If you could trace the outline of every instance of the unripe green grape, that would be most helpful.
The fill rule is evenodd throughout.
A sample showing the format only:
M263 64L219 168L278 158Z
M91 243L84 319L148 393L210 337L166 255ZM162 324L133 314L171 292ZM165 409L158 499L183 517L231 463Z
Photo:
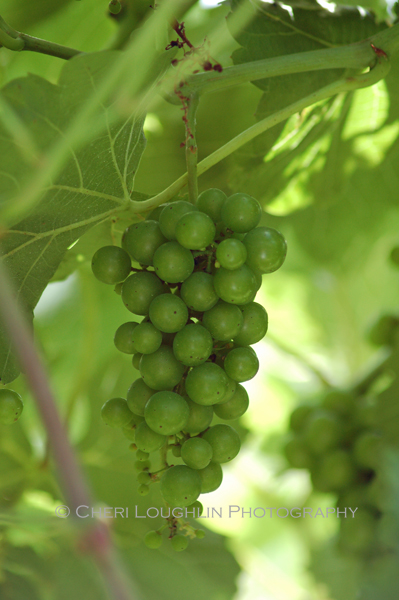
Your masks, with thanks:
M168 204L161 212L159 218L159 224L162 232L165 237L170 240L176 240L176 226L181 217L187 213L198 210L196 206L186 201L178 201Z
M92 259L92 270L95 277L100 281L107 284L116 284L125 280L130 273L131 265L131 259L127 252L118 246L104 246L95 252Z
M284 449L284 453L291 467L298 469L304 468L309 469L313 466L313 460L311 456L308 448L305 442L299 437L294 437L285 444Z
M214 287L217 294L221 299L228 303L235 304L246 304L252 300L257 290L257 282L254 274L246 264L237 269L232 271L222 268L216 270L214 277Z
M353 455L356 462L360 467L368 469L377 469L381 462L381 437L377 434L375 432L365 431L358 436L353 447Z
M150 461L146 460L147 461L142 461L138 460L140 461L135 461L134 466L136 471L141 472L147 471L150 469L151 465Z
M247 411L249 404L249 399L248 394L244 387L237 383L235 392L233 396L226 402L219 404L213 406L214 411L217 416L225 420L232 420L236 419L240 417Z
M109 3L108 8L110 13L115 15L119 14L122 9L122 7L121 3L117 0L111 0Z
M226 374L222 368L212 362L207 362L192 369L188 374L186 380L186 392L191 399L196 403L208 406L215 404L221 400L227 391L228 380Z
M266 311L263 306L255 302L248 303L242 307L243 323L238 335L233 338L234 344L241 346L249 346L258 342L265 336L268 328L268 316Z
M347 451L340 449L336 449L322 456L312 473L312 482L315 488L322 492L339 491L344 490L354 483L356 475L356 471L353 464L351 457Z
M190 276L194 269L194 259L192 253L175 241L170 241L160 246L154 253L153 262L155 271L159 278L168 283L177 283L182 282Z
M123 427L122 428L122 432L125 437L131 441L135 441L135 430L138 424L144 421L143 417L132 413L133 418L131 420L129 424Z
M335 416L335 415L323 410L316 410L308 421L304 431L304 438L309 448L314 454L318 455L329 450L338 445L342 437L342 425Z
M235 458L239 452L241 445L240 439L236 431L231 426L224 424L218 424L213 426L203 434L203 438L211 445L213 452L212 462L224 463L228 462Z
M204 439L197 437L192 437L184 442L181 449L181 457L187 466L191 467L193 469L202 469L206 467L212 459L213 451L209 443Z
M12 390L6 389L0 389L0 424L4 424L6 425L11 424L17 421L21 415L23 408L23 402L21 396L16 392Z
M150 305L154 298L164 292L163 284L154 273L142 272L140 273L135 273L127 278L122 287L122 300L127 309L133 313L144 316L148 314Z
M176 445L172 447L172 452L173 456L177 457L181 457L181 447L180 445Z
M123 282L120 282L116 284L114 290L117 295L121 295L122 288Z
M203 431L208 428L212 421L213 417L213 410L212 406L207 406L198 404L192 401L189 397L184 397L189 407L189 415L188 420L183 430L188 433L193 434L199 433Z
M201 502L197 500L198 501L196 501L188 506L187 509L187 513L192 512L194 511L195 517L200 516L203 514L203 506Z
M136 439L135 441L138 448L144 452L150 453L160 449L164 445L167 440L167 437L155 432L149 427L145 421L137 425L136 432Z
M108 425L112 427L124 427L128 425L132 419L133 415L129 408L126 400L122 398L113 398L107 401L106 401L101 410L101 416L104 422Z
M138 484L139 483L148 485L151 481L151 475L147 472L140 472L137 477Z
M224 361L224 368L227 375L234 380L238 382L242 382L250 380L255 376L259 369L259 361L253 349L245 346L232 349L227 355Z
M148 485L143 484L139 486L137 492L138 490L139 495L144 496L148 495L150 491L150 489Z
M135 347L132 336L135 329L139 324L135 322L128 322L123 324L116 330L114 338L114 343L117 349L122 352L128 354L133 354L137 352L137 350Z
M185 507L193 503L198 497L201 492L201 478L197 471L190 468L184 465L179 465L168 468L163 474L161 478L160 485L161 493L165 501L172 506L177 507Z
M258 227L248 233L245 237L243 242L247 249L248 254L246 263L249 267L262 273L270 273L275 271L281 267L285 259L287 251L287 243L281 233L274 229L265 227Z
M139 370L140 361L142 356L142 354L137 352L135 354L134 352L132 359L132 363L133 367L137 370Z
M206 214L199 211L187 213L177 222L175 231L177 241L185 248L192 250L198 250L205 248L213 242L216 230L212 219Z
M214 339L220 341L228 341L237 336L238 336L243 324L243 314L239 307L220 300L217 304L203 315L203 324L208 330Z
M213 346L213 340L211 335L206 328L199 324L189 324L182 328L176 335L173 342L173 351L175 356L183 365L192 367L197 366L203 363L208 359L212 352Z
M155 392L144 382L142 378L137 378L131 385L128 390L127 395L127 402L128 406L132 413L144 417L144 409L146 404L151 397Z
M148 213L145 218L147 220L153 220L159 222L159 218L162 211L165 207L170 205L170 203L163 203Z
M304 429L307 422L315 407L307 404L303 404L296 407L292 412L290 416L289 427L294 432L300 432Z
M188 309L182 299L174 294L161 294L152 301L149 308L149 316L151 321L156 328L165 333L175 333L182 329L186 325L188 318Z
M246 194L240 193L235 193L226 200L223 205L221 211L221 217L226 226L235 232L240 233L248 232L254 228L259 224L262 214L262 209L258 201Z
M156 432L167 436L177 433L182 430L187 422L189 414L189 408L183 397L176 393L168 391L160 391L153 395L146 404L144 414L146 422L151 429Z
M138 325L135 329L132 336L133 343L137 351L143 354L150 354L156 351L161 346L162 342L162 335L160 331L151 323L147 322L143 322Z
M175 357L172 350L169 346L161 345L157 351L148 355L143 355L140 361L140 373L145 383L151 388L158 391L171 390L179 383L183 375L185 368Z
M163 539L161 534L157 531L153 530L148 532L147 533L144 538L144 542L147 547L151 549L157 549L161 546Z
M179 534L174 536L171 540L171 544L174 550L178 552L183 551L187 548L188 544L188 538L183 535Z
M243 265L247 257L247 251L245 245L241 241L231 238L222 241L217 248L216 257L221 267L229 270L233 270L237 269Z
M140 461L147 461L149 457L149 453L148 452L144 452L140 450L137 450L136 455L137 460Z
M153 220L146 220L139 223L134 224L126 229L122 237L122 246L130 255L134 260L140 264L147 265L152 265L154 253L158 247L168 240L162 233L158 222Z
M205 531L201 529L199 529L195 531L196 538L199 539L203 539L205 536Z
M183 283L181 289L181 297L187 306L194 311L203 312L210 310L218 302L219 298L216 293L213 284L213 276L204 272L199 271L191 274Z
M230 401L233 397L237 389L237 382L227 376L228 381L225 395L223 397L217 404L220 405L224 404ZM214 407L216 406L215 404Z
M205 468L197 471L200 477L201 481L201 493L209 493L219 488L222 482L223 478L223 472L221 467L219 463L211 461Z
M224 203L227 197L225 193L220 190L215 188L211 188L199 194L197 201L197 206L199 210L207 214L216 223L221 220L221 210Z

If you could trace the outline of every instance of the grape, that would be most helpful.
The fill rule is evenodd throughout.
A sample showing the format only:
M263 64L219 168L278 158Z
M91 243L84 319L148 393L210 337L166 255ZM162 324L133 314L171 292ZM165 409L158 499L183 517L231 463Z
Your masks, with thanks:
M192 401L189 397L184 397L189 407L189 415L188 420L184 428L185 432L193 434L202 432L209 427L213 418L213 411L212 406L206 406L198 404Z
M243 312L236 306L220 300L217 304L203 315L203 324L208 330L214 339L220 341L228 341L239 334L243 323Z
M148 485L143 484L139 486L137 492L138 490L139 495L144 496L148 495L148 494L150 491L150 489Z
M287 250L287 244L283 236L277 230L265 227L258 227L247 234L244 239L243 242L247 249L248 254L246 263L249 267L262 273L270 273L275 271L281 267L285 259Z
M140 472L144 471L148 471L151 466L151 465L150 461L146 460L148 461L135 461L134 465L136 470Z
M133 417L127 426L122 427L122 432L125 436L125 437L131 441L135 441L135 430L138 424L144 421L144 417L133 414Z
M131 269L131 259L127 252L121 248L116 246L104 246L95 252L92 259L92 270L95 277L100 281L106 284L116 284L125 280L129 274Z
M306 444L302 439L298 437L294 437L286 443L284 449L285 455L292 468L302 469L303 468L310 469L313 465L313 460L310 454Z
M188 544L188 538L183 535L179 534L174 536L171 540L171 544L173 549L178 552L183 551L187 548Z
M117 349L122 352L128 354L133 354L137 352L132 339L134 329L137 327L138 323L134 322L128 322L123 324L116 330L114 338L114 343Z
M268 316L266 311L263 306L255 302L248 303L242 307L243 323L237 336L233 337L234 344L240 346L249 346L258 342L265 336L268 328Z
M128 390L127 395L127 403L129 408L131 412L142 417L144 416L144 409L146 404L153 394L155 393L154 390L149 387L145 383L142 378L137 378L131 385Z
M213 346L212 336L206 328L199 324L188 324L176 334L173 343L173 351L176 358L182 363L187 366L196 366L201 364L207 360L212 352Z
M199 404L208 406L216 403L223 398L227 390L228 379L223 369L214 363L207 362L192 369L188 374L186 380L186 392L191 399Z
M150 453L160 449L164 445L167 440L167 436L154 432L147 424L144 420L143 422L138 425L136 429L136 437L135 442L139 450L141 450L144 452ZM141 464L145 464L143 461Z
M193 503L198 497L201 492L201 478L197 471L190 468L184 465L179 465L171 467L165 471L161 478L160 485L162 495L165 501L172 506L177 507L184 507Z
M215 462L222 463L228 462L235 458L239 452L241 444L240 439L236 431L231 426L224 424L218 424L213 426L203 434L203 438L211 445L213 452L213 456L212 460Z
M213 307L217 303L219 299L214 289L212 275L199 271L191 274L183 283L181 289L181 296L187 306L194 311L203 312L207 311Z
M225 395L223 397L217 404L224 404L231 400L235 393L238 385L236 381L227 376L228 381Z
M223 474L222 469L219 463L211 461L208 466L203 469L198 470L201 480L201 493L209 493L219 488L222 482L223 478Z
M249 399L248 394L244 387L237 383L236 389L234 394L227 402L223 402L220 404L214 405L213 409L216 415L220 418L227 420L231 420L236 419L243 415L247 411L249 404Z
M235 193L226 200L223 205L221 211L221 217L226 226L235 232L242 233L248 232L254 228L259 224L262 214L262 209L258 201L246 194L240 193Z
M211 188L201 193L198 197L197 202L197 206L199 210L205 213L210 216L215 223L219 222L221 219L221 210L224 203L227 197L225 193L220 190L215 188Z
M138 484L139 483L148 485L151 481L151 475L147 472L140 472L137 477Z
M176 393L168 391L160 391L152 396L146 404L144 413L145 419L148 425L153 431L166 435L171 435L177 433L183 429L187 422L189 414L189 408L183 397Z
M144 542L147 547L152 549L156 549L160 547L162 543L162 535L157 531L153 530L148 532L147 533L144 538Z
M0 389L0 424L4 424L6 425L11 424L17 421L21 415L23 408L23 402L21 396L16 392L12 390L6 389Z
M124 233L122 239L122 246L136 262L145 265L152 265L154 253L158 247L168 240L162 233L158 222L154 220L146 220L139 223L134 224L127 228Z
M181 457L181 447L180 445L176 445L172 447L172 452L173 456L177 457Z
M338 491L345 489L351 485L355 479L355 469L350 456L347 451L341 449L337 449L328 453L321 457L315 469L312 473L312 482L315 488L323 492Z
M120 282L116 284L114 290L116 294L121 295L122 288L123 282Z
M142 450L137 450L136 455L137 460L140 461L147 461L147 460L149 457L149 453L141 451Z
M126 400L122 398L113 398L107 401L106 401L101 410L101 416L104 422L108 425L112 427L123 427L128 425L132 419L133 415L129 408Z
M152 324L147 322L143 322L136 327L133 333L133 343L137 351L143 354L150 354L156 351L161 346L162 342L162 335L160 331Z
M341 437L342 426L333 414L321 410L315 412L310 418L305 429L304 434L306 442L311 451L318 455L330 449L339 444Z
M202 469L207 466L212 458L213 450L209 443L204 439L197 437L192 437L184 442L181 449L181 456L186 465L194 469Z
M355 462L361 467L366 468L377 469L381 461L381 437L373 432L365 431L358 436L354 444L353 451Z
M313 407L307 404L303 404L296 407L292 412L290 417L290 421L289 425L291 430L295 432L299 432L303 430L313 410Z
M245 304L251 301L255 295L257 290L256 285L257 285L255 276L247 265L242 265L240 268L232 271L222 268L218 269L214 276L214 287L217 294L220 298L226 302L234 304Z
M146 216L146 220L153 220L159 222L159 218L162 211L165 207L170 205L170 203L165 203L158 206L147 214Z
M247 256L247 252L246 248L242 242L234 238L230 238L222 241L217 248L216 257L221 266L222 267L229 270L235 270L242 266L245 262Z
M148 355L143 355L140 361L140 372L143 379L148 386L157 391L170 390L179 383L185 370L184 366L174 357L173 350L169 346L161 345L157 351Z
M193 512L193 510L196 518L198 514L200 517L203 513L203 506L199 500L196 501L187 507L187 512L189 511Z
M139 370L139 366L142 355L142 354L137 352L136 354L135 352L132 358L132 363L133 367L137 370Z
M199 539L203 539L205 536L205 531L201 529L199 529L195 531L196 538Z
M224 368L227 375L235 381L240 382L248 381L255 376L259 369L259 361L253 349L246 346L237 348L231 350L227 355L224 362Z
M164 292L162 282L157 278L155 274L147 272L140 272L132 275L127 278L122 287L122 301L129 311L139 315L147 315L149 311L149 307L154 298Z
M183 248L178 242L172 241L160 246L155 252L153 262L156 274L164 281L171 283L175 283L182 282L190 276L194 268L194 261L192 253L187 248Z
M338 390L332 390L325 395L323 399L323 407L327 410L338 413L338 414L347 415L352 411L354 404L354 397L350 392L346 392Z
M177 241L185 248L192 250L199 250L208 246L214 239L216 230L212 219L205 213L199 211L197 212L190 212L183 216L177 223L175 232Z
M174 294L162 294L153 299L149 309L149 317L156 328L165 333L174 333L182 329L185 325L188 319L188 310L183 300Z
M181 217L187 213L198 210L196 206L186 201L178 201L169 204L160 212L159 221L160 228L163 234L168 240L176 240L176 226Z
M108 7L110 13L115 15L119 14L122 9L122 6L119 0L110 0Z

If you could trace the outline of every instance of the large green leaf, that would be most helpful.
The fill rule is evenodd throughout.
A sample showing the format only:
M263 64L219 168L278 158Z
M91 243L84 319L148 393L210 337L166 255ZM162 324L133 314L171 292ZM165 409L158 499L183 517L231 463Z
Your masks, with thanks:
M57 179L49 183L41 201L29 215L9 230L3 238L1 249L20 301L31 315L45 287L54 274L67 249L91 227L103 221L118 210L132 192L135 174L145 147L145 140L142 128L144 115L134 115L109 122L111 106L100 105L97 114L97 135L79 148L71 148L69 159ZM1 98L14 112L30 133L34 144L44 152L62 138L77 109L96 89L99 82L118 57L118 52L104 52L79 56L68 62L63 70L57 86L33 75L13 81L2 90ZM26 152L17 144L13 134L1 126L0 133L0 152L3 157L0 176L0 205L24 185L32 171ZM0 376L4 383L12 381L19 372L4 335L0 332ZM141 194L133 194L133 198L140 199Z

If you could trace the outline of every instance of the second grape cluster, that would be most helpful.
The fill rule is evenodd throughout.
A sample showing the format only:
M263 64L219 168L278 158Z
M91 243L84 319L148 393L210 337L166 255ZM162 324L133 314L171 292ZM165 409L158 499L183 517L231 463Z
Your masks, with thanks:
M286 254L286 241L277 230L259 226L262 211L258 200L240 192L228 197L220 190L210 189L201 194L196 205L181 200L157 207L144 221L129 226L122 237L122 248L107 245L96 252L92 261L93 274L104 283L116 284L124 304L131 313L143 317L142 322L129 321L119 327L115 335L115 345L122 352L133 355L133 364L141 375L130 386L126 398L111 398L102 407L102 417L107 424L121 428L137 449L139 492L144 496L149 490L149 484L159 480L164 501L171 507L186 507L193 504L200 494L216 490L222 482L222 464L231 461L240 451L240 439L234 428L224 423L212 424L214 415L227 421L240 417L248 408L248 395L241 383L253 379L259 368L259 361L251 345L261 340L267 332L268 318L265 308L253 300L262 283L262 274L273 272L283 264ZM150 472L149 453L161 451L163 468L156 473ZM170 448L173 458L173 465L168 464L167 452ZM139 268L131 268L131 259L139 264Z

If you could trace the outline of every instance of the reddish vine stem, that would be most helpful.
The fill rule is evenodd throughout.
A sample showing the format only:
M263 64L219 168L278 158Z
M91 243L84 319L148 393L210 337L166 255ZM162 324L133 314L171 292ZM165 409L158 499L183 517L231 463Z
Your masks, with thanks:
M62 424L44 367L34 345L33 337L18 302L7 272L0 260L0 319L10 338L13 347L36 402L40 414L46 429L48 437L53 453L62 488L71 514L76 514L76 509L80 506L93 506L92 498ZM86 528L80 540L80 547L91 554L105 579L106 584L113 600L132 600L133 598L113 554L112 544L107 527L100 523L96 523L92 528ZM129 587L133 586L129 581Z

